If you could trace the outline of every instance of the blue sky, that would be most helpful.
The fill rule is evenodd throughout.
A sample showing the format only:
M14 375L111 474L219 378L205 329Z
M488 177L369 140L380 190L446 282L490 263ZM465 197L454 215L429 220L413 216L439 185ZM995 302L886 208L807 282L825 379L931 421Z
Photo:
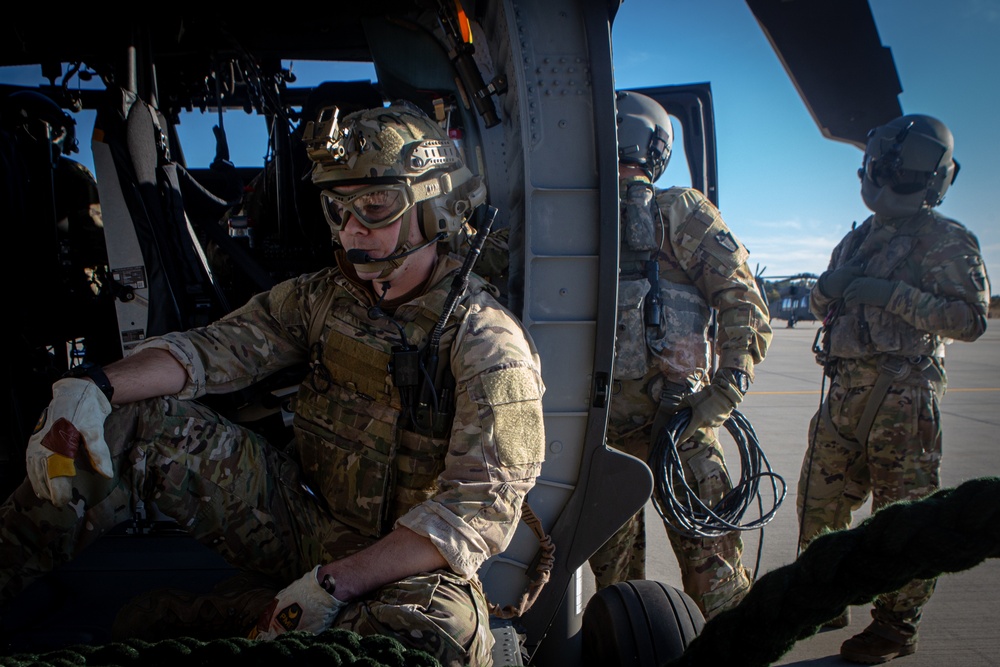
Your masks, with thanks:
M612 30L617 88L711 82L715 105L719 168L719 203L724 218L751 252L750 267L765 269L765 277L823 272L833 247L853 224L869 215L861 200L856 172L863 154L859 148L823 138L746 4L735 0L624 0ZM1000 0L869 0L883 44L891 48L903 89L900 100L904 113L922 113L938 117L952 129L961 171L938 211L965 224L979 238L995 295L1000 274L1000 125ZM233 161L240 166L263 164L263 122L237 111L223 116ZM189 165L208 164L214 155L214 113L205 113L179 128ZM301 84L328 79L374 79L372 67L292 63ZM37 68L0 71L0 82L38 84ZM683 160L677 158L659 184L689 185ZM86 146L88 135L80 132L82 152L73 156L92 167ZM79 118L81 129L89 121Z
M869 215L861 199L857 171L862 159L861 149L823 137L746 4L729 0L624 0L612 30L617 88L710 81L716 112L719 171L719 202L723 217L751 251L750 267L766 267L766 276L823 272L833 247L855 222ZM869 0L882 43L891 49L903 90L899 98L904 113L922 113L940 118L952 129L961 171L938 210L964 224L979 237L987 268L993 278L992 293L1000 292L1000 149L1000 0Z

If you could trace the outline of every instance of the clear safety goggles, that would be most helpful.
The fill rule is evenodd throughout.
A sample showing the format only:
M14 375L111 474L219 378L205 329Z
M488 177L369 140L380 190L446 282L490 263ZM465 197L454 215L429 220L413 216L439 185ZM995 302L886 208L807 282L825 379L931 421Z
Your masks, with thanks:
M348 216L352 215L362 224L369 229L381 229L393 223L408 211L416 202L413 190L404 182L394 184L377 184L346 192L327 189L322 191L321 199L325 216L328 222L335 231L341 231L345 226Z

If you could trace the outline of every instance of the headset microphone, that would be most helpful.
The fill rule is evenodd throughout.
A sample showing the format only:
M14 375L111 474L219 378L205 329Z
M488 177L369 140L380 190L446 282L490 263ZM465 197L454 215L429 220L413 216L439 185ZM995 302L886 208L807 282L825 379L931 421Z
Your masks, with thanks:
M417 252L428 246L438 242L447 238L446 232L439 232L434 238L408 251L401 253L384 257L373 257L366 251L359 249L351 249L347 250L346 255L347 260L353 264L364 264L393 261Z
M347 260L353 264L360 264L375 262L367 252L359 249L349 249L346 254Z

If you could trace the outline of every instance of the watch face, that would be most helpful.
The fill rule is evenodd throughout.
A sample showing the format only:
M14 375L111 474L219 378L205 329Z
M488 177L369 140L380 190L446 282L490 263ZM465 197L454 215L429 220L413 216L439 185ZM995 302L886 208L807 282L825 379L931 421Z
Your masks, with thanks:
M737 383L739 391L744 394L749 390L749 378L747 374L741 371L737 371L732 374Z

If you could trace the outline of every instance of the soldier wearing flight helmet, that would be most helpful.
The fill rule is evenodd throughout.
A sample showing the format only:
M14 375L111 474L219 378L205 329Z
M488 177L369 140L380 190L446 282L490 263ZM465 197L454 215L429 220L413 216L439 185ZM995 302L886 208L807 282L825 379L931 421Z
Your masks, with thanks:
M755 367L763 360L771 339L768 310L747 262L749 253L727 226L717 208L697 189L682 187L657 188L653 184L666 170L672 147L672 126L669 115L655 100L630 90L617 96L621 221L619 311L614 370L615 391L611 401L608 440L611 446L645 460L675 414L688 407L692 417L675 442L686 478L701 502L713 507L732 487L716 431L738 406L752 381ZM736 530L717 537L698 535L667 522L667 533L681 569L684 589L708 618L739 603L749 589L752 576L741 563L742 542ZM645 576L643 513L637 513L589 560L599 587ZM718 336L710 340L711 310L717 311ZM715 356L719 370L711 373Z
M942 439L940 408L947 382L944 366L945 344L951 340L974 341L985 332L990 295L988 278L976 237L960 223L936 212L960 169L953 157L953 135L942 121L924 114L904 115L870 131L860 173L862 199L873 214L850 231L833 250L828 268L810 291L810 310L824 322L824 344L817 356L830 380L829 390L810 425L809 442L798 481L799 551L824 531L850 528L853 514L871 497L873 511L893 502L923 498L939 488ZM915 652L921 611L935 588L935 580L914 580L898 591L876 598L870 626L841 645L841 656L855 662L875 664ZM849 624L848 610L828 623L833 628Z

